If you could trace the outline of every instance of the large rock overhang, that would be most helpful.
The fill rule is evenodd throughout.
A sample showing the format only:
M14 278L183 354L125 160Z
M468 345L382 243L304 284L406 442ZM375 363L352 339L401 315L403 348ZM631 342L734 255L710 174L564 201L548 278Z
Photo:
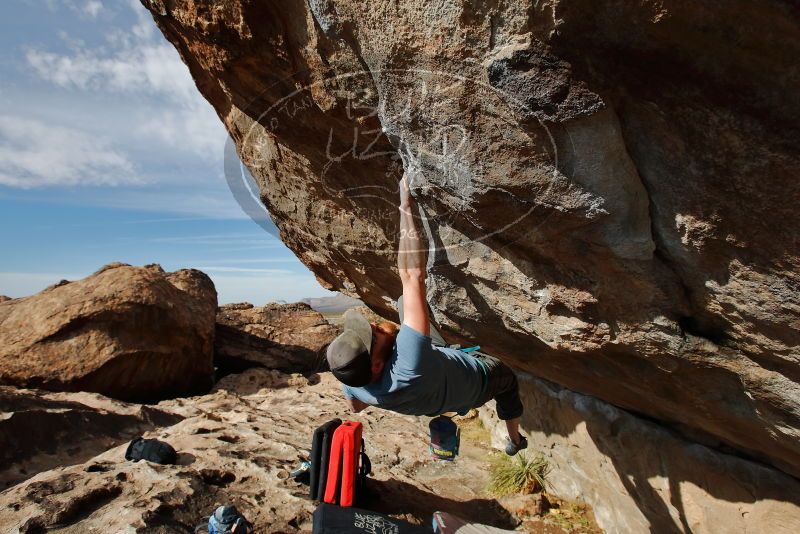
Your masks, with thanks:
M493 7L463 3L392 3L321 0L274 2L241 0L212 5L186 1L143 0L167 39L178 49L203 93L226 125L284 241L326 286L358 297L381 314L391 317L400 288L394 269L397 233L396 184L403 172L420 171L416 194L431 237L429 296L436 319L452 339L477 343L518 368L666 423L709 445L722 445L800 475L798 332L800 309L797 229L799 108L795 100L800 33L797 8L780 1L687 4L675 1L606 4L586 1L525 2Z

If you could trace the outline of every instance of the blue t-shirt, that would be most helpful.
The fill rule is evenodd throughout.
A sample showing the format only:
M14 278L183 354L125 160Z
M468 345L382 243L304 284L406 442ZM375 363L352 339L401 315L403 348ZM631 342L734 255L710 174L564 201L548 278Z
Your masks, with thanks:
M488 380L485 368L476 358L458 350L433 346L430 338L405 325L401 325L392 354L387 361L380 381L361 387L341 386L346 397L402 414L435 416L447 412L456 412L463 415L484 397Z

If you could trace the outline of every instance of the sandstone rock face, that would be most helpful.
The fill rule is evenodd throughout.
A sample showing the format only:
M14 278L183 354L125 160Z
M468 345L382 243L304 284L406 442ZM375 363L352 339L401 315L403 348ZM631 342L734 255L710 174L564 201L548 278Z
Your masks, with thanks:
M287 371L316 371L324 360L324 350L338 333L337 329L330 325L322 315L303 303L289 304L268 304L263 307L255 307L249 304L233 304L218 308L215 344L215 356L220 366L230 368L242 366L257 365L271 369Z
M611 406L597 399L570 391L548 382L524 375L521 379L522 398L527 410L522 423L528 430L529 448L532 453L544 452L552 469L548 479L551 491L566 498L581 499L592 506L598 525L608 534L649 532L664 533L792 533L800 531L800 482L774 468L717 451L688 441L658 425ZM495 446L502 446L507 435L505 424L497 419L493 401L479 410L482 420L493 432Z
M326 283L392 318L391 301L401 292L394 268L397 237L396 184L403 171L412 175L431 254L429 296L437 320L456 342L471 342L538 376L667 423L710 445L725 445L800 476L800 327L800 261L796 230L800 225L798 105L800 30L798 7L783 1L684 2L673 0L610 3L574 0L504 2L308 0L208 3L185 0L143 0L167 39L179 50L202 92L225 123L287 245Z
M149 399L175 396L211 386L213 343L216 303L216 292L210 279L200 271L188 270L166 273L158 266L137 267L121 264L113 264L80 281L60 283L33 296L0 303L0 384L64 391L90 391L121 399Z
M328 373L310 380L283 374L282 385L273 379L280 374L273 370L251 369L242 374L227 376L212 395L160 402L157 409L181 418L179 422L144 434L170 442L179 453L178 465L166 466L124 460L125 445L117 446L80 464L44 472L0 493L0 532L33 533L47 531L80 534L92 532L167 534L190 533L220 504L233 503L253 522L256 532L310 532L311 515L316 505L307 497L308 487L288 478L288 473L308 456L313 428L334 417L342 417L344 405L337 381ZM428 458L427 419L397 415L371 409L349 418L363 422L367 451L373 461L372 487L376 496L368 508L428 525L433 511L441 509L472 520L508 528L516 524L511 515L485 494L487 481L486 447L465 443L461 455L470 460L457 464L433 463Z

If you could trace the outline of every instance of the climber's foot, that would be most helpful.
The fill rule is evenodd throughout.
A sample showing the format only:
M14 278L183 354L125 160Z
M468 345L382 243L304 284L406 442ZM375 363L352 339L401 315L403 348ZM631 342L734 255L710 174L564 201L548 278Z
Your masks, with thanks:
M507 455L512 456L516 455L520 450L527 448L528 444L527 439L523 436L520 435L520 441L517 443L514 442L511 437L507 438L505 447L505 451Z

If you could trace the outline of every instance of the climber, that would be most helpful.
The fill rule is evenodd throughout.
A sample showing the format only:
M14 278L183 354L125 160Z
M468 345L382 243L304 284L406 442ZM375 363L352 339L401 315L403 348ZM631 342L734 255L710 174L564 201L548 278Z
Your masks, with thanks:
M398 267L404 293L398 303L401 326L398 331L392 323L370 323L354 309L345 312L343 332L327 347L327 360L333 374L342 384L342 390L351 409L357 413L371 405L403 414L434 416L449 412L463 414L495 398L499 418L505 421L509 433L505 449L510 456L527 447L527 440L519 432L519 424L523 409L514 372L498 359L484 355L475 356L449 347L430 321L426 298L427 252L416 229L413 215L415 206L408 179L405 175L400 184L400 235L398 255Z

